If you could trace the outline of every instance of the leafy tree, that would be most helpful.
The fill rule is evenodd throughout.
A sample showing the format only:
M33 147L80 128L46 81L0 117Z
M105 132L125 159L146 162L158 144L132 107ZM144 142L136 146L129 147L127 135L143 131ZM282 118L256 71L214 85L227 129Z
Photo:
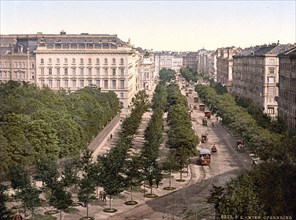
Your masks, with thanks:
M25 210L28 209L30 210L32 214L32 218L30 219L33 219L35 214L35 209L41 205L41 201L39 197L40 193L40 191L36 188L31 185L29 185L24 188L20 190L22 191L17 192L16 196L21 199L22 202Z
M15 166L17 167L12 167L9 171L9 176L11 180L11 184L14 189L17 189L16 196L16 197L20 199L24 207L25 213L26 213L27 208L31 210L32 214L33 217L35 208L39 206L41 202L40 203L39 194L40 194L39 190L35 188L31 185L30 178L27 172L24 168L20 166Z
M130 187L131 195L130 201L133 202L133 196L132 191L133 193L133 187L137 186L142 182L143 178L143 174L141 169L142 165L142 162L140 156L136 155L128 159L127 158L125 165L124 163L124 168L125 182L128 187Z
M215 207L218 212L218 214L231 216L235 219L244 219L249 216L259 216L263 218L265 214L263 210L263 206L258 196L258 192L257 192L253 182L252 181L249 174L247 172L241 173L238 177L233 179L227 183L225 188L214 187L208 200L208 202L215 204Z
M56 158L52 157L43 157L37 162L36 166L36 170L37 174L36 175L36 179L41 180L47 187L52 188L53 188L54 183L57 182L58 176L59 178L59 173L57 169L57 162Z
M17 189L20 190L25 188L30 185L30 179L28 175L27 174L26 170L21 166L15 166L10 168L8 175L11 181L11 185L13 189Z
M151 161L153 162L149 163L146 162L144 166L143 172L145 180L148 182L150 189L150 193L152 196L153 192L152 191L154 183L160 182L160 181L162 178L161 169L157 161Z
M166 81L168 82L172 80L175 80L176 78L176 72L174 70L170 69L169 69L164 68L159 71L159 76L162 81Z
M71 193L70 193L65 190L63 185L59 182L58 182L54 184L54 189L53 187L52 192L49 200L49 204L53 206L59 210L60 212L60 220L62 219L62 210L64 210L71 206L73 202L71 198Z
M112 210L112 206L111 201L114 196L119 194L123 191L126 186L125 177L124 179L123 172L124 174L123 168L123 164L124 160L118 160L120 157L124 159L125 159L125 155L123 153L123 149L117 148L115 148L113 152L112 150L107 157L101 157L102 166L101 179L101 183L103 188L107 195L109 195L109 209Z
M184 77L188 82L193 81L191 82L196 82L197 80L197 72L187 67L186 68L182 68L181 67L180 72L183 78Z
M79 184L78 198L80 202L83 202L87 210L87 219L89 216L89 202L94 198L95 194L95 184L92 176L85 174L82 177L82 179L80 179Z
M177 163L176 156L174 152L175 151L171 151L167 158L164 162L163 167L164 170L169 172L169 188L172 188L172 172L175 171L179 171L179 167Z
M83 202L87 210L87 216L86 216L88 219L88 210L90 201L94 199L95 194L96 182L95 183L96 177L96 173L92 172L94 171L93 167L94 165L92 161L92 152L86 149L83 153L82 157L81 157L79 162L81 171L79 182L78 187L79 185L78 196L79 201Z

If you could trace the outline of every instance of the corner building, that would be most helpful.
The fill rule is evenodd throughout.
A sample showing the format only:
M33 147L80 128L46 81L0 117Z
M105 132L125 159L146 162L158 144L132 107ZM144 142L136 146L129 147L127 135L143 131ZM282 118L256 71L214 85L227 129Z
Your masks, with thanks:
M264 113L268 114L270 117L274 117L278 116L278 103L274 100L278 95L278 87L276 86L279 81L279 60L278 55L292 46L290 45L270 44L272 45L264 45L246 49L241 51L240 54L233 56L233 82L232 93L238 96L252 99L254 103L261 107Z
M279 55L279 97L277 98L278 102L278 114L281 119L283 119L286 124L291 130L296 131L296 47L295 47Z
M124 42L115 35L99 34L88 34L86 33L77 35L73 34L67 34L62 31L60 35L44 34L40 33L36 35L20 35L14 36L10 35L7 37L14 38L18 43L20 38L34 39L35 47L33 50L33 57L36 63L35 69L36 73L36 77L34 76L34 83L40 87L47 86L53 90L57 90L64 89L71 92L89 86L97 86L102 92L113 91L116 93L121 102L123 107L127 109L131 101L133 96L137 93L140 88L139 67L140 57L138 52L131 46L130 42Z

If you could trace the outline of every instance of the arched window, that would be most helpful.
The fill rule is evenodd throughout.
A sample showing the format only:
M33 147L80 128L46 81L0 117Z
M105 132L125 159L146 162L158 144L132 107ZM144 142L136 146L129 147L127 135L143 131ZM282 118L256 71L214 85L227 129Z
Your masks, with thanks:
M96 64L99 65L100 63L100 61L98 57L96 60Z
M112 60L112 64L116 64L116 61L114 57Z
M53 59L49 58L49 64L52 64L52 60Z
M120 63L122 66L124 64L124 60L125 59L121 58Z
M72 64L75 64L76 62L75 58L72 58Z
M56 61L58 65L59 63L60 65L60 59L58 57Z
M43 64L44 64L44 59L42 57L40 63Z
M104 60L104 64L107 65L108 63L108 61L106 57Z
M88 60L88 64L92 64L92 61L90 57Z
M68 64L68 59L66 57L64 60L64 64Z
M80 64L83 65L84 61L82 57L80 60Z

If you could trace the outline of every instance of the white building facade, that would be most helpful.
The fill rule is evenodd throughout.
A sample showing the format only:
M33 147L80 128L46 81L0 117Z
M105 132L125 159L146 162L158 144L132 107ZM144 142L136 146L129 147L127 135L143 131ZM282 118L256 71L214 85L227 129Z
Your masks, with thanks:
M20 37L35 40L35 45L31 44L28 52L21 54L8 54L8 59L15 60L11 62L13 67L15 62L19 68L19 60L21 56L26 60L25 67L29 68L26 72L24 78L21 71L21 81L28 81L34 83L40 87L47 86L53 90L58 90L63 89L70 92L89 86L95 86L101 89L102 92L113 91L116 93L124 108L128 108L133 96L139 91L141 82L139 74L140 60L140 55L130 44L122 41L115 35L95 35L91 34L69 35L62 31L60 35L45 35L41 34L28 36L27 34ZM13 70L10 79L16 80L14 73L15 71L19 74L20 70ZM1 56L1 62L5 64L4 57ZM2 80L5 75L2 70ZM22 68L24 65L22 61Z

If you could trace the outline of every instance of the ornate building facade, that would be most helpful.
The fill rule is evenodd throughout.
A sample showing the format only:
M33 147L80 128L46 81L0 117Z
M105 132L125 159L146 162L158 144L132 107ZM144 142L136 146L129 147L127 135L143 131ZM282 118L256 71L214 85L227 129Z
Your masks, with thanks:
M16 80L33 82L40 87L47 86L53 90L65 89L67 91L75 91L86 86L95 86L101 89L102 92L110 91L114 91L122 103L123 107L127 108L130 103L133 96L137 93L140 88L139 66L140 56L138 52L131 46L129 42L124 42L115 35L99 34L88 34L86 33L77 35L62 33L59 35L50 34L46 35L39 33L36 35L0 36L4 39L14 39L13 47L15 52L1 54L1 62L5 62L5 60L10 59L10 65L18 64L19 68L20 59L27 59L26 68L30 67L24 74L18 69L12 69L12 72L22 73L17 78L12 74L9 80ZM4 81L3 64L1 68L2 74L2 79L0 75L0 80ZM24 41L30 42L25 46ZM23 45L23 49L17 49L22 47ZM22 68L24 62L22 60Z

